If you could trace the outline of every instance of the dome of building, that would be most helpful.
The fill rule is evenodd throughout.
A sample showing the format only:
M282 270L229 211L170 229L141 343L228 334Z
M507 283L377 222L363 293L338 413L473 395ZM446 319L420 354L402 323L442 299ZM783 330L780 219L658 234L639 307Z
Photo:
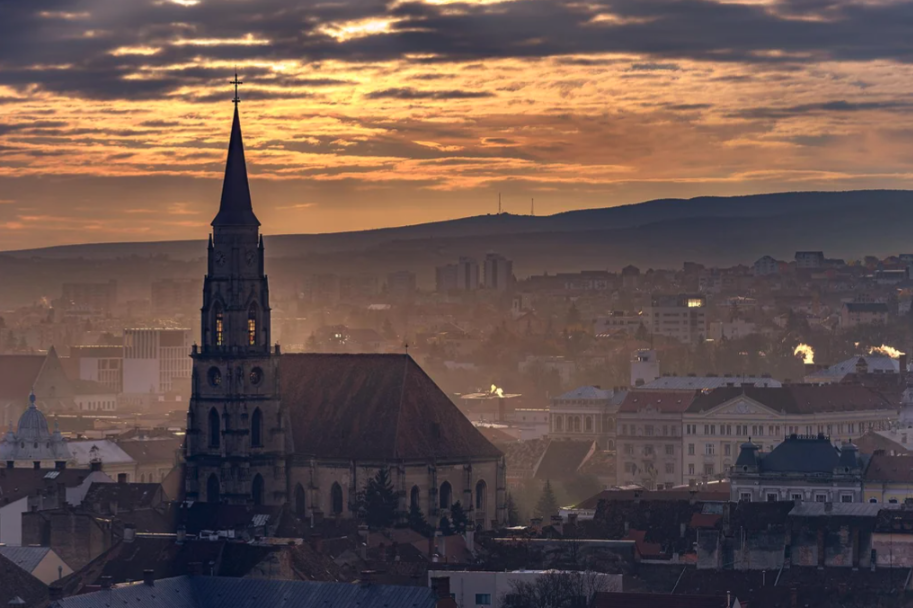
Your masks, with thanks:
M29 397L29 406L19 419L18 427L16 435L20 441L46 441L51 438L48 425L45 415L38 410L35 403L36 399L33 392Z

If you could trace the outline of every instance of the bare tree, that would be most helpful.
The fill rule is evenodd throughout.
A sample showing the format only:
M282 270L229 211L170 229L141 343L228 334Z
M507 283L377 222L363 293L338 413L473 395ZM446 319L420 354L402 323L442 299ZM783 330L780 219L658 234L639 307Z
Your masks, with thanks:
M597 592L616 592L621 590L615 577L590 571L582 572L547 572L532 582L516 581L511 583L512 590L503 596L501 603L502 608L587 608Z

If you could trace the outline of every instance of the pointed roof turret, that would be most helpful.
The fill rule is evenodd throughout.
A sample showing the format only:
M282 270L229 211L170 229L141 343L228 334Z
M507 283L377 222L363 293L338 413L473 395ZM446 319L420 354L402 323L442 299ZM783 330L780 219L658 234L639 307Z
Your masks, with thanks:
M210 224L214 226L230 226L261 225L253 211L248 181L237 101L235 107L224 178L219 212Z

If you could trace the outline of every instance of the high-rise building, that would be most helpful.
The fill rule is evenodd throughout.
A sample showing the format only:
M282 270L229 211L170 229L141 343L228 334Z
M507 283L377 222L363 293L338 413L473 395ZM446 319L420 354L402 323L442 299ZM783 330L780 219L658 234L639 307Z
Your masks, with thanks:
M457 289L461 290L472 291L479 288L480 280L480 275L478 262L474 258L466 257L460 257L457 264L458 269L457 274Z
M501 291L506 291L512 286L513 280L513 276L512 261L497 253L488 253L484 261L484 285L486 289Z
M651 306L645 308L643 315L645 326L652 335L669 337L684 343L695 343L705 340L708 334L708 324L705 305L707 300L701 295L678 294L680 295L654 295L651 299Z

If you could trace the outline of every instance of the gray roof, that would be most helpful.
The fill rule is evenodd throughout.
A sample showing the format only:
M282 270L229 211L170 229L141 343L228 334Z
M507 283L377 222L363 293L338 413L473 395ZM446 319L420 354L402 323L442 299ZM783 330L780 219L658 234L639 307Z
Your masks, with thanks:
M798 502L788 515L795 517L849 516L864 517L876 517L881 510L894 507L898 507L901 505L893 505L862 503L832 503L830 512L826 512L826 503L812 502Z
M849 374L856 372L856 366L859 359L863 358L867 365L867 369L868 373L899 373L899 360L883 355L865 355L863 356L855 356L848 359L823 370L817 371L809 375L809 377L820 376L837 377L841 378Z
M27 572L32 573L50 550L48 547L36 547L0 546L0 554Z
M554 398L556 401L573 400L609 400L613 395L615 391L602 389L595 386L582 386Z
M66 598L51 604L52 608L109 608L113 606L153 608L254 608L272 607L293 608L327 608L356 606L360 608L435 608L437 601L431 588L386 585L289 581L200 576L181 576L155 581L154 586L137 583L116 586L111 589Z
M778 388L783 385L780 381L767 377L745 376L703 376L699 377L691 376L664 376L645 384L639 388L647 390L665 390L688 389L698 390L719 388L729 386L734 386L738 387L744 384L752 384L758 387L767 387Z

